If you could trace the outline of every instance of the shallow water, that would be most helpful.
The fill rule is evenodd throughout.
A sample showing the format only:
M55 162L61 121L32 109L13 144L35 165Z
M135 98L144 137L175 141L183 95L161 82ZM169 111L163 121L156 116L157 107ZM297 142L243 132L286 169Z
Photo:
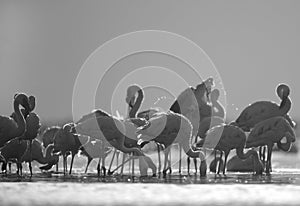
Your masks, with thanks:
M75 165L75 174L65 176L61 173L51 172L43 173L36 171L31 179L27 173L22 178L14 174L2 175L0 178L0 205L101 205L178 205L276 205L300 205L300 178L299 155L292 154L286 155L279 154L274 154L273 165L273 171L271 175L256 176L250 173L232 173L228 172L226 176L209 173L206 178L200 178L199 175L187 175L185 170L182 175L179 175L174 166L173 173L165 178L159 177L145 177L141 178L137 176L133 177L129 175L115 175L107 177L98 177L96 173L91 171L96 164L91 165L92 168L88 174L83 174L82 161L78 161Z

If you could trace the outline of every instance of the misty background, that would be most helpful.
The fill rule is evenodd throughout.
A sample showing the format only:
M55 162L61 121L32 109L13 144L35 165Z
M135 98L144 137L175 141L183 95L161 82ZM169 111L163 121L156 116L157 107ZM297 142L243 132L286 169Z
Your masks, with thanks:
M297 91L300 87L299 74L300 63L299 58L300 38L300 1L150 1L143 1L137 0L125 1L7 1L1 0L0 5L0 88L1 99L0 108L1 115L8 115L12 113L12 99L14 94L19 91L35 95L37 100L36 112L41 116L42 123L47 121L54 122L72 118L72 93L75 80L83 63L92 52L107 41L125 33L141 30L162 30L176 33L186 37L198 44L208 55L212 60L221 76L227 97L227 113L228 119L235 119L242 110L249 104L259 100L269 100L279 103L279 99L275 93L276 86L280 83L287 83L291 89L290 99L294 102L290 114L295 119L299 119L300 115L297 105L300 105L300 96ZM139 54L131 57L114 66L116 70L126 67L139 67L151 65L186 68L173 58L162 55ZM119 97L120 107L124 108L125 102L124 97ZM151 78L141 73L140 80ZM101 94L97 94L97 100L101 98ZM122 86L125 95L126 87ZM158 100L162 95L158 93ZM104 70L108 68L99 68Z

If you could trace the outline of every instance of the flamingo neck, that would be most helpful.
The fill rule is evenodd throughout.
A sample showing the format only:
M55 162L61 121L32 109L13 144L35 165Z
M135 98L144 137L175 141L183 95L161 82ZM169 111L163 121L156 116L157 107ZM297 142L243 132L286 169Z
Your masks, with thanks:
M217 101L213 101L215 102L212 102L213 107L217 109L218 110L217 113L214 109L213 113L213 116L218 116L222 118L226 117L225 116L225 110L223 106Z
M129 118L135 118L138 111L142 103L144 96L143 91L140 89L138 92L138 96L136 101L133 106L129 112Z
M283 114L287 114L291 108L291 103L292 105L290 98L288 97L284 98L283 98L279 107L279 108L282 113Z
M14 101L14 111L16 115L14 116L16 117L15 120L17 124L17 129L13 130L11 134L8 136L12 138L21 136L25 133L26 129L26 125L25 120L22 113L21 114L20 107L19 109L20 103L18 101Z
M203 152L198 150L198 151L193 150L193 149L190 144L190 141L188 140L181 140L181 142L180 143L184 151L189 157L194 158L200 158L202 162L205 158L205 156Z

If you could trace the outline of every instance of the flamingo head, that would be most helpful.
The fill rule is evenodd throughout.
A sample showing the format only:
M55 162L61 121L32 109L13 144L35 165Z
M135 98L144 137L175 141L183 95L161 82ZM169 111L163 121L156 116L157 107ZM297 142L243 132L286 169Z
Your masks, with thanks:
M288 97L290 93L290 89L288 85L284 84L280 84L279 86L278 84L276 91L277 89L277 93L280 98L283 99Z
M127 90L126 103L132 108L134 104L136 97L136 93L141 90L143 90L139 87L141 86L136 85L132 85L130 86L129 86Z
M22 93L19 93L15 94L14 98L14 102L18 102L23 106L25 110L30 111L29 99L28 98L26 94Z
M281 105L280 103L280 108L282 108L285 104L287 101L288 97L290 93L290 89L288 85L284 84L280 84L280 86L279 84L277 88L276 91L277 89L277 94L282 100Z
M36 103L35 100L35 96L32 96L32 95L28 97L30 111L33 111L35 108Z

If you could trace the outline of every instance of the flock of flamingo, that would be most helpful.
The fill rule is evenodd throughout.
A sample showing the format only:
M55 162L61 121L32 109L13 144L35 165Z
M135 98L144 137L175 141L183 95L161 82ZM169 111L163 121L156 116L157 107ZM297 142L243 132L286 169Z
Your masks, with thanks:
M71 174L74 158L79 153L87 157L86 173L92 160L98 157L97 174L103 176L110 175L119 170L123 173L124 163L131 161L132 175L134 175L134 163L137 158L140 176L147 176L149 168L154 176L161 173L166 177L167 172L172 173L170 157L171 146L175 144L179 145L179 173L182 174L182 149L187 156L187 169L189 175L191 158L193 159L196 175L198 171L197 160L200 159L199 172L201 177L205 177L207 173L207 162L208 151L214 151L214 158L209 167L211 171L225 174L227 168L227 159L231 150L236 149L236 155L230 161L238 162L247 161L248 168L235 168L236 171L254 172L259 175L272 172L271 160L274 144L283 151L289 151L296 138L294 130L294 123L288 114L292 104L289 97L290 89L285 83L277 86L277 94L281 101L279 105L270 101L259 101L249 105L244 109L236 120L228 124L225 123L225 109L218 100L220 93L218 89L213 89L214 84L213 78L209 78L195 87L189 87L180 94L171 106L169 111L162 112L154 108L144 111L139 111L144 98L144 90L137 85L130 86L127 90L126 102L128 106L128 117L124 118L116 117L100 109L85 115L78 121L66 124L62 127L54 126L47 128L42 134L42 141L37 139L41 125L39 117L34 111L36 103L35 97L20 93L15 95L13 99L14 111L11 116L0 116L0 160L2 164L2 172L6 174L8 164L10 172L12 163L17 163L17 174L22 176L22 162L29 163L30 176L32 176L32 169L31 162L36 161L40 163L40 170L50 170L54 165L58 171L59 155L63 160L63 171L65 175ZM157 164L142 150L148 142L153 142L157 145L158 160ZM111 161L108 170L105 164L105 158L112 153ZM164 151L164 163L162 168L160 151ZM71 154L71 164L68 172L67 158ZM119 153L123 152L123 159L119 165ZM111 168L116 158L116 169Z

